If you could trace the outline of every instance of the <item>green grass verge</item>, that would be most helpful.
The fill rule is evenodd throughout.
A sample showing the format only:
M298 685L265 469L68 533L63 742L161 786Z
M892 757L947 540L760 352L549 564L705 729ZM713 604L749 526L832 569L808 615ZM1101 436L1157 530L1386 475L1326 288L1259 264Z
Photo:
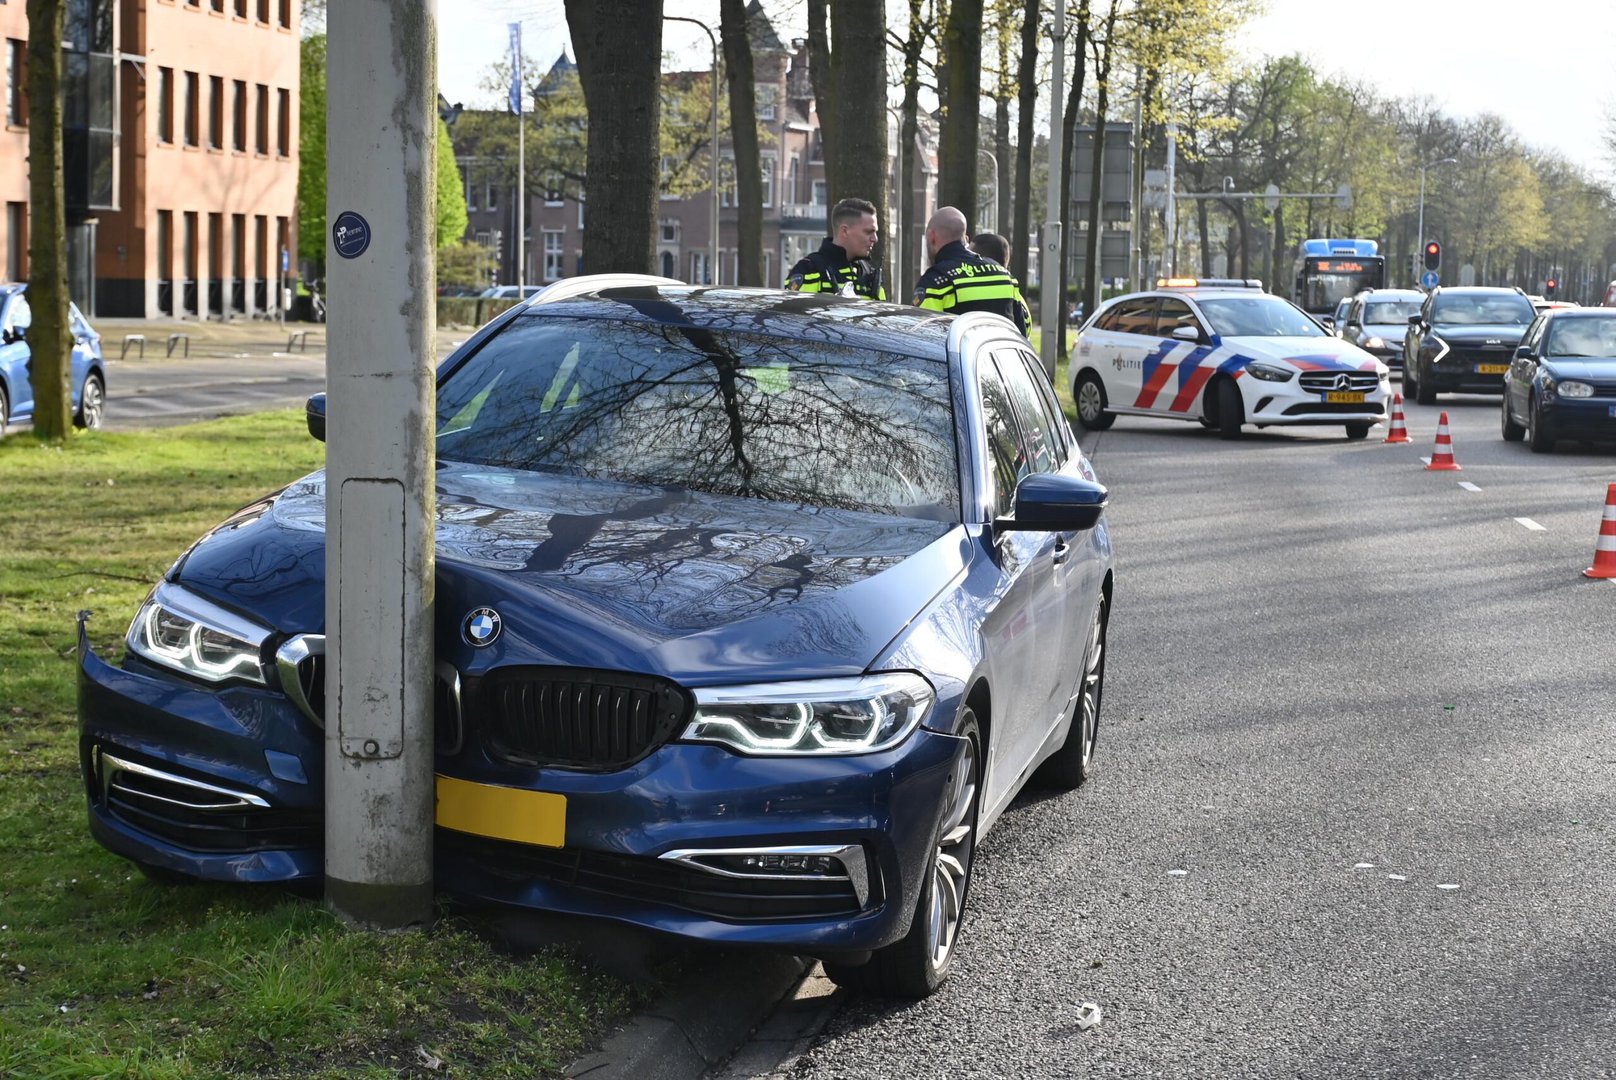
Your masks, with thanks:
M228 512L322 464L323 447L306 436L300 411L283 411L140 434L81 433L61 449L41 447L27 434L0 440L0 867L0 1077L60 1078L369 1077L431 1075L430 1058L458 1077L554 1076L633 1003L633 991L554 952L522 957L501 953L475 922L450 917L421 933L382 935L348 930L314 901L266 888L155 885L90 839L77 760L74 614L92 608L92 644L111 660L122 655L122 634L149 587L188 544Z

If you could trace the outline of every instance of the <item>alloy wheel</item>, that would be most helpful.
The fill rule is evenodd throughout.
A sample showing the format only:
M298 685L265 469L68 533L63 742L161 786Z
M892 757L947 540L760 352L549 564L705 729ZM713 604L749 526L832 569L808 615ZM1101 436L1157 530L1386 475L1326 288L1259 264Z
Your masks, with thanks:
M949 792L948 806L934 858L932 899L928 928L927 945L934 969L941 970L946 965L960 926L974 849L978 780L977 747L974 739L966 739L966 747Z
M104 410L104 393L100 380L93 375L86 379L82 389L78 421L80 427L92 430L97 429L101 426Z

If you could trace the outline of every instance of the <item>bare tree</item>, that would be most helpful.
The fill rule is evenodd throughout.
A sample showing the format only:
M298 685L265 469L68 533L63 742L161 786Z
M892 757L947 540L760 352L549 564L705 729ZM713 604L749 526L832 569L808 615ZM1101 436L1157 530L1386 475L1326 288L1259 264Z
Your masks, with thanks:
M810 79L819 120L819 129L827 187L833 189L838 149L835 130L836 112L836 96L832 89L831 49L828 31L828 0L807 0L807 20L810 57Z
M69 326L63 155L62 58L64 41L65 5L63 0L28 0L26 10L29 25L28 62L30 240L28 301L33 313L28 335L31 357L30 379L35 400L33 425L37 439L60 443L71 429L70 355L72 337Z
M1012 273L1022 282L1028 281L1028 264L1027 239L1031 230L1031 201L1032 157L1034 138L1034 116L1037 93L1037 61L1040 20L1040 0L1025 0L1021 30L1021 49L1018 72L1018 140L1016 148L1011 265Z
M896 239L898 254L894 270L903 288L907 289L919 276L917 247L914 242L915 192L917 178L918 99L920 87L920 68L925 47L933 31L933 22L923 14L924 0L909 0L907 36L902 40L892 39L902 55L902 100L900 108L899 181L904 220L894 223L889 231Z
M1057 304L1059 334L1056 355L1062 357L1067 355L1068 306L1065 301L1068 289L1072 254L1075 249L1077 231L1074 222L1067 220L1072 201L1072 166L1075 154L1076 126L1085 85L1087 46L1091 32L1092 0L1081 0L1069 23L1076 43L1068 52L1073 64L1073 75L1063 115L1062 148L1059 182L1061 217L1067 223L1061 234L1059 289L1053 301ZM1044 283L1041 293L1044 302L1049 302L1049 286L1056 283Z
M720 28L727 76L732 126L732 143L738 202L737 237L737 285L759 286L764 285L761 260L762 238L762 190L760 156L755 104L754 69L744 0L720 0Z
M1089 42L1093 56L1096 91L1095 126L1092 174L1090 183L1085 275L1082 290L1086 311L1095 312L1101 299L1100 234L1103 217L1103 176L1105 133L1117 22L1122 0L1109 0L1109 6L1101 34L1090 33Z
M952 0L945 29L946 81L942 87L944 115L940 134L938 200L940 204L956 206L965 213L969 222L974 223L978 216L977 162L979 147L982 0Z
M835 155L827 160L831 205L845 197L865 198L877 206L877 217L883 226L891 227L886 212L888 177L888 161L886 97L886 30L884 5L866 0L830 0L830 71L835 91L832 109ZM878 266L884 261L884 255L879 247L870 257Z
M589 117L587 175L593 179L589 189L590 225L584 236L584 263L590 272L648 272L653 266L660 165L659 147L663 0L620 0L608 5L589 0L565 0L565 10Z

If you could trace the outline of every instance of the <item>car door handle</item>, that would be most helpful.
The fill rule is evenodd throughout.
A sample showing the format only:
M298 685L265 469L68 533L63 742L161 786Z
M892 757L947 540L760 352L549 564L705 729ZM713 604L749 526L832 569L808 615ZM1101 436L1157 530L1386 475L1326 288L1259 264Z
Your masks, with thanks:
M1070 555L1073 547L1064 536L1057 533L1053 550L1053 564L1062 565Z

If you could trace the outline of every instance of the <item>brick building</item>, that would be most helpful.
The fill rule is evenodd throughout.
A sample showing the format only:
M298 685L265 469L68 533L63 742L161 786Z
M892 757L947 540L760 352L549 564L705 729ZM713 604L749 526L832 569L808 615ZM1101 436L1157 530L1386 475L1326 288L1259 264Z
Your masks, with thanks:
M299 14L297 0L82 0L69 4L64 64L65 159L70 291L87 314L129 316L249 316L274 309L281 250L296 246L292 231L298 167ZM0 32L5 48L5 127L0 132L0 271L9 280L27 275L26 15L21 0L0 0Z
M792 264L817 247L827 233L826 183L818 116L812 92L806 41L783 44L755 0L749 5L758 121L771 137L762 147L763 211L763 272L765 284L779 285ZM712 197L709 188L689 197L663 196L659 206L655 269L661 274L695 283L734 284L737 278L737 211L728 136L720 131L720 176L730 178L720 189L718 252L714 260L710 237ZM526 282L540 284L583 273L582 242L587 207L560 177L550 177L527 204ZM456 139L456 154L467 193L469 238L499 251L500 283L516 282L514 233L516 220L514 191L497 179L477 147ZM921 229L936 204L936 157L929 120L923 117L917 184L911 196L902 200L902 210ZM891 193L897 186L896 119L888 116ZM576 70L564 54L554 65L539 90ZM898 209L894 194L888 194L888 206ZM894 233L890 222L882 222L883 233ZM673 73L667 79L688 78L688 73ZM906 288L888 293L902 299Z

